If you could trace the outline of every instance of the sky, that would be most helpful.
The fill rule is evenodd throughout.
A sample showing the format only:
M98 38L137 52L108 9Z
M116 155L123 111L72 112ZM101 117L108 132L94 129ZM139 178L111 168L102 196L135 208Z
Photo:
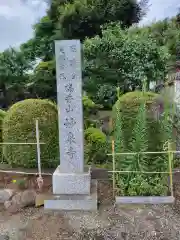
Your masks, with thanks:
M2 51L10 46L14 47L18 47L22 43L29 39L33 36L33 32L32 25L38 21L38 19L45 15L47 7L47 4L42 0L0 0L0 51ZM146 17L142 20L141 24L146 24L155 20L162 19L166 17L170 17L176 14L178 9L180 6L180 0L149 0L150 7Z

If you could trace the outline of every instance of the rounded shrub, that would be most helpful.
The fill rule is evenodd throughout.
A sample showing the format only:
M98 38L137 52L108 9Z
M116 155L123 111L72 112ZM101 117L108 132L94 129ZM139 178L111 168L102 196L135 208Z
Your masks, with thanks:
M85 116L87 114L93 113L91 112L94 110L96 110L96 104L87 96L83 96L83 108Z
M3 120L5 116L6 112L1 109L0 110L0 143L2 140L2 126Z
M2 141L2 126L3 120L5 116L6 112L0 109L0 144ZM2 146L4 145L0 145L0 161L2 158Z
M82 98L83 103L83 107L84 123L84 128L87 129L87 128L92 126L94 127L98 127L96 126L100 123L99 122L98 120L93 118L97 113L99 108L101 108L101 106L96 104L87 96L83 96L83 100Z
M85 157L86 163L90 163L99 164L105 163L107 159L107 150L108 152L107 145L107 139L105 134L99 129L92 127L88 128L87 128L84 133L85 141Z
M13 143L36 143L36 129L35 125L37 119L39 124L39 130L40 142L45 144L41 145L41 161L42 167L56 167L59 162L59 154L58 131L58 114L56 105L52 102L48 100L34 99L26 99L28 100L21 101L13 105L7 112L3 122L3 141ZM32 144L20 145L22 144L14 145L8 144L3 146L3 154L6 160L9 164L13 166L30 168L37 167L37 154L36 150L37 146Z
M6 113L4 110L0 109L0 121L3 119Z
M148 146L149 150L154 151L158 149L162 149L161 129L160 122L155 119L152 112L152 108L153 104L155 104L157 100L159 95L155 93L151 92L145 92L143 93L139 91L134 91L136 92L130 92L123 95L119 98L113 107L113 120L114 131L115 129L115 123L117 124L119 120L119 117L121 121L122 135L124 143L125 151L129 152L131 149L130 144L133 130L137 121L137 117L140 106L143 103L145 103L147 111L146 117L147 129Z

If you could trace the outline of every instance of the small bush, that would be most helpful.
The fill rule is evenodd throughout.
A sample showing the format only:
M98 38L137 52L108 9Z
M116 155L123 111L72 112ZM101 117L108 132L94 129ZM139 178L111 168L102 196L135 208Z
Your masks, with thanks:
M4 118L6 112L4 110L0 109L0 120Z
M0 140L3 140L1 139L2 137L2 126L3 120L5 116L6 112L0 109Z
M121 116L122 133L124 142L124 150L129 152L130 150L131 152L131 144L132 132L135 126L139 109L140 105L144 102L147 110L150 109L158 97L158 94L153 93L151 92L147 92L143 93L139 91L134 91L136 92L130 92L123 95L117 101L113 108L113 118L115 123L117 119L117 112L119 112ZM151 151L162 150L161 128L161 124L157 121L155 120L151 114L147 114L147 120L146 118L147 125L148 151Z
M0 144L2 141L2 126L3 120L5 116L6 112L0 109ZM2 159L2 146L4 145L0 145L0 162Z
M35 123L37 119L39 123L40 142L44 142L45 144L41 146L41 161L42 167L56 167L59 162L59 155L58 132L58 119L57 108L55 104L47 100L33 99L26 99L28 100L21 101L13 105L7 112L3 122L3 141L7 142L18 143L36 143L36 134ZM10 165L15 166L30 168L37 167L37 158L36 145L9 145L3 145L3 154L5 158Z
M92 116L97 114L95 113L97 113L99 108L101 108L101 106L96 104L87 96L83 96L83 107L84 123L84 128L86 129L92 126L94 127L98 127L97 126L99 122L97 119L93 119Z
M27 188L26 179L24 178L20 179L14 180L12 181L14 185L15 183L16 187L20 190L23 190Z
M106 136L101 130L96 128L91 127L85 130L85 156L86 162L87 164L91 163L96 164L101 164L106 162L107 158L107 151L108 153L107 145L107 141Z
M88 115L91 114L95 109L96 111L96 104L87 96L83 96L83 101L84 115Z
M127 177L123 176L124 177L117 176L116 179L116 186L118 187L119 191L118 193L123 196L166 196L168 191L167 181L167 177L163 175L160 177L154 174L137 174L132 179L130 176L128 180Z

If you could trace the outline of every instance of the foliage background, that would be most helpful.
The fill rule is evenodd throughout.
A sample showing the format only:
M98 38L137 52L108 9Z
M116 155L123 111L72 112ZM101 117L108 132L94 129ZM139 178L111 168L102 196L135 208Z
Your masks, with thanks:
M109 1L101 0L63 0L65 1L52 0L49 5L46 15L39 20L33 27L34 31L34 36L26 42L20 45L19 49L11 48L7 49L0 53L0 107L6 109L19 100L30 98L46 98L56 101L56 77L54 50L54 40L69 39L80 38L83 45L83 51L82 53L84 57L83 74L84 89L87 95L97 104L101 104L106 109L110 109L117 100L115 92L118 85L122 93L141 88L141 78L147 77L148 85L152 82L165 81L167 71L174 71L180 56L179 51L180 34L179 15L142 27L136 26L146 13L148 4L146 0L139 1L125 0L113 0Z

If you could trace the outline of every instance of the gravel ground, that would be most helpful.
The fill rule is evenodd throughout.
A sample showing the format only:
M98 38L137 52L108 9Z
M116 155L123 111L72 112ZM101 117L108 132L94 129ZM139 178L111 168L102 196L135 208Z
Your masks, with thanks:
M180 201L176 207L167 205L129 206L114 208L112 202L112 191L111 184L106 181L98 184L98 195L100 206L98 212L55 212L44 210L44 208L26 208L14 215L11 215L0 206L0 240L61 240L109 240L180 240ZM178 197L180 192L180 191L176 191ZM5 238L6 234L10 238Z
M155 239L164 240L180 240L180 214L177 210L173 210L171 206L153 206L143 207L119 208L115 209L111 206L101 207L98 212L94 213L72 212L61 213L46 211L42 208L27 208L15 215L10 215L2 210L0 217L0 231L1 235L8 233L10 240L37 240L35 239L44 240L58 240L62 239L64 240L68 239L81 240L109 240L113 239L120 240L134 240L132 239L141 240L151 240Z

